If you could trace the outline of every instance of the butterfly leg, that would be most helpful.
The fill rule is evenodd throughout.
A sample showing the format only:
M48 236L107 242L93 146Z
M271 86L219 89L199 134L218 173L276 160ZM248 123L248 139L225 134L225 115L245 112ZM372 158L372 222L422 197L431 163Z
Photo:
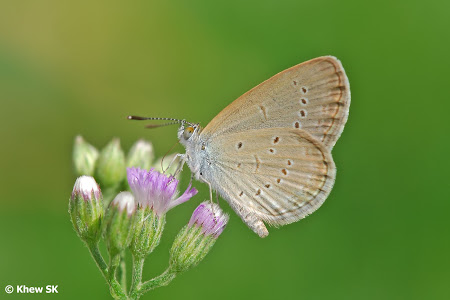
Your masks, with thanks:
M178 165L173 175L174 177L178 175L179 171L180 173L184 165L185 161L185 154L176 154L172 160L167 167L168 168L163 169L163 173L165 174L175 162L176 160L180 158L180 160L178 163Z
M208 182L207 183L209 187L210 201L212 204L213 202L213 198L212 200L213 196L213 193L211 184Z
M210 183L204 179L201 179L207 184L208 184L210 196L210 203L213 204L213 191L211 183ZM214 209L214 205L212 205L212 211L214 218L215 222L216 220L216 215ZM216 195L217 197L217 192Z
M219 206L220 206L219 203L219 196L217 190L216 193L216 201Z
M194 176L195 175L191 174L190 179L189 186L193 185L192 184L192 183Z
M175 171L173 176L175 177L179 175L183 169L183 167L185 163L185 161L183 160L181 161L180 161L178 165L176 170Z

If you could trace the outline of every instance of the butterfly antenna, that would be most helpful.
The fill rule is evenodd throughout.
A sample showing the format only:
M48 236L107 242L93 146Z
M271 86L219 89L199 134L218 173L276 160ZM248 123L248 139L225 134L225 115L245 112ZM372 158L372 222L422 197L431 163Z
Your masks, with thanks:
M144 117L131 115L127 117L127 119L132 120L149 120L162 121L160 120L167 121L173 121L175 122L168 123L161 125L155 125L154 127L150 125L151 126L146 126L149 128L153 128L165 126L175 124L186 123L192 126L194 125L194 124L185 120L182 120L173 118L169 118L151 117Z
M162 127L176 124L180 124L177 122L168 122L170 123L160 124L149 124L144 127L148 128L149 128L149 129Z

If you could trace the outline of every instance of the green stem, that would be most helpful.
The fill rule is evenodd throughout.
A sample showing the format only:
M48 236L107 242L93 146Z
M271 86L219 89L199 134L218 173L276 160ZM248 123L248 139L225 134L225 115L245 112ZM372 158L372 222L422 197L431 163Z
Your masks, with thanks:
M108 269L106 264L98 248L98 245L94 243L87 243L87 245L92 256L98 267L102 273L102 274L107 280Z
M168 285L176 276L176 272L172 271L169 267L166 271L157 277L143 283L141 282L131 289L130 295L130 299L138 299L145 293L155 288Z
M176 272L172 271L169 267L166 271L157 277L154 278L141 284L141 287L138 294L142 294L159 287L168 285L176 276Z
M98 247L98 243L92 242L90 243L88 242L86 243L91 254L102 274L108 283L110 287L110 291L112 296L117 299L127 299L127 297L123 291L120 285L114 277L115 276L109 276L108 268L100 252Z
M140 297L139 292L142 280L142 275L144 262L145 258L137 257L133 256L132 281L130 291L130 298L133 299L137 299Z
M127 292L127 288L126 271L126 266L125 257L125 253L122 253L119 267L117 271L117 278L118 278L124 292L125 293Z
M116 280L115 276L117 268L119 267L121 258L120 254L117 254L113 256L110 256L109 274L109 279L107 280Z

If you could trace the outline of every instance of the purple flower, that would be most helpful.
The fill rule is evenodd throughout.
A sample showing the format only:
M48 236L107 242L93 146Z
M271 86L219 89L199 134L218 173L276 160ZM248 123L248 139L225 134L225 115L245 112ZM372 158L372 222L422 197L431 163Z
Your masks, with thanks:
M210 202L203 202L195 209L189 222L179 233L175 239L170 252L170 269L177 273L186 271L199 263L207 254L212 248L220 234L222 233L229 219L228 215L223 212L218 205Z
M201 227L203 234L210 235L216 238L222 233L230 217L222 211L218 205L207 201L200 204L195 210L187 226L194 226Z
M127 177L129 185L135 196L135 200L140 207L149 207L159 216L163 215L172 208L187 201L199 191L189 185L185 192L180 197L176 198L177 186L179 182L177 179L172 176L167 177L167 176L156 171L153 168L149 171L138 168L127 168Z

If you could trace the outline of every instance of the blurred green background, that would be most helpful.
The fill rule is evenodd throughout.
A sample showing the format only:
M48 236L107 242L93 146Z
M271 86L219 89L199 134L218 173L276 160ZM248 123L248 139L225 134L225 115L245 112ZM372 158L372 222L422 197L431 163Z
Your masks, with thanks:
M6 295L3 286L22 284L30 286L57 284L60 299L109 298L107 286L85 248L74 232L67 211L68 201L75 179L71 163L73 139L79 133L97 147L102 147L113 137L119 137L125 150L142 136L152 141L160 157L176 142L176 127L146 130L143 123L126 121L127 114L184 118L205 125L226 105L254 86L285 68L321 55L335 55L342 61L350 80L352 95L349 121L333 152L338 171L335 188L321 209L306 219L280 229L272 228L267 239L259 239L233 213L228 227L204 261L197 267L175 279L169 286L154 291L143 298L157 299L450 299L450 263L448 174L450 145L449 136L450 2L446 1L260 1L41 1L0 1L0 168L0 298L21 298L18 294ZM157 275L167 267L169 247L176 233L188 220L194 208L208 196L207 185L195 182L200 194L187 203L169 212L167 227L161 244L146 263L144 279ZM45 295L21 295L31 299L49 297ZM223 200L223 209L232 212ZM182 186L188 183L186 171Z

